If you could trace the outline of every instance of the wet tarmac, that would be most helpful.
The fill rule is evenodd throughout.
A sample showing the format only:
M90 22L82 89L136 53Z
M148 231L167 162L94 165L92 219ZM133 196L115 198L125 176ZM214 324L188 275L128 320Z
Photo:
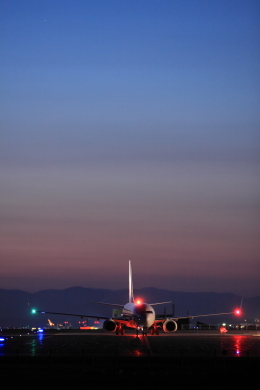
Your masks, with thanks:
M10 334L2 335L5 340L0 341L0 370L2 378L8 379L8 384L5 389L17 388L18 384L25 382L28 388L58 388L70 386L91 384L103 386L118 384L125 389L132 388L143 388L141 382L145 378L146 384L152 389L162 385L204 384L211 388L228 388L232 384L240 385L244 381L251 382L253 378L257 378L260 364L260 332L232 332L222 335L217 332L208 331L167 333L159 336L137 337L129 330L124 337L99 331L86 333L68 333L28 335L14 335Z
M260 357L260 331L250 332L231 332L224 334L210 331L206 332L201 331L187 332L164 333L159 336L150 336L144 337L140 334L137 338L133 331L129 331L123 336L117 336L113 333L105 333L100 332L78 333L67 333L27 335L1 335L5 339L0 342L0 356L8 356L15 355L26 356L65 355L87 355L92 354L111 355L116 354L132 356L140 356L149 354L159 356L165 356L208 357L225 355L231 357Z

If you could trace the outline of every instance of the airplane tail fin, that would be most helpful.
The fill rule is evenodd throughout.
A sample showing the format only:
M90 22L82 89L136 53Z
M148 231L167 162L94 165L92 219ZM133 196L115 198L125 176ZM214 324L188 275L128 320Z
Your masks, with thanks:
M132 271L131 262L129 259L129 303L134 303L133 286L132 275Z

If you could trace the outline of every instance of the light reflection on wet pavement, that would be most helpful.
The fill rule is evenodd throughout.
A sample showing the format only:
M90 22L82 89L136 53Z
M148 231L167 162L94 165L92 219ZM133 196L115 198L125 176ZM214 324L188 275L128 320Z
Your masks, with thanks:
M149 340L153 353L168 353L177 356L181 354L184 356L200 356L209 357L214 355L219 356L226 353L226 355L231 357L240 356L255 356L260 357L260 338L255 336L234 335L230 336L222 336L218 335L216 336L200 337L202 336L190 337L181 336L179 337L161 338L160 343L154 342L154 338Z
M220 356L225 354L230 357L243 357L247 356L254 357L260 357L260 337L252 335L207 335L201 336L197 334L187 336L179 333L156 336L148 336L146 343L142 335L137 338L134 334L127 334L124 336L117 336L113 334L104 334L100 333L96 334L79 335L75 334L59 335L42 335L7 336L4 341L0 341L0 355L4 356L17 354L30 356L43 355L77 355L100 354L141 356L149 353L149 351L154 355L162 355L196 357L196 356L207 357Z

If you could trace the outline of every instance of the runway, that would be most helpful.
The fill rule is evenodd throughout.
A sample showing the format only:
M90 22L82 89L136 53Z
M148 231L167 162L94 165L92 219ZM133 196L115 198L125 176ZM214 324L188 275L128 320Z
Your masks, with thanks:
M216 331L179 331L172 333L162 333L158 336L136 336L134 332L130 330L123 336L116 336L115 333L107 333L102 331L76 332L70 333L56 332L33 335L28 334L16 335L9 334L4 337L4 341L0 342L0 356L10 356L14 354L21 356L44 356L51 353L53 356L90 354L101 355L114 354L130 356L144 356L148 354L155 356L169 356L176 357L180 356L193 357L203 357L222 356L224 352L227 357L260 357L260 331L232 332L221 334Z
M229 333L225 335L221 335L215 332L181 332L162 334L160 336L136 337L133 332L127 331L125 336L118 336L100 331L95 332L55 333L33 335L1 334L4 340L0 342L0 361L1 379L9 384L4 389L15 389L22 383L26 383L26 388L49 389L79 385L97 387L105 387L118 384L125 389L143 388L143 379L150 390L163 386L188 384L191 385L197 384L208 386L212 389L230 389L229 385L241 384L242 380L258 378L260 359L260 338L258 334Z

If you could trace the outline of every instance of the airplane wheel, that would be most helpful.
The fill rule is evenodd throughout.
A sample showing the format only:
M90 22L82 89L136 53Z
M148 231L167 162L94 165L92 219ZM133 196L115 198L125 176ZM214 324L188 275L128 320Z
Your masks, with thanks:
M154 328L151 328L150 330L150 334L153 335L154 335Z

